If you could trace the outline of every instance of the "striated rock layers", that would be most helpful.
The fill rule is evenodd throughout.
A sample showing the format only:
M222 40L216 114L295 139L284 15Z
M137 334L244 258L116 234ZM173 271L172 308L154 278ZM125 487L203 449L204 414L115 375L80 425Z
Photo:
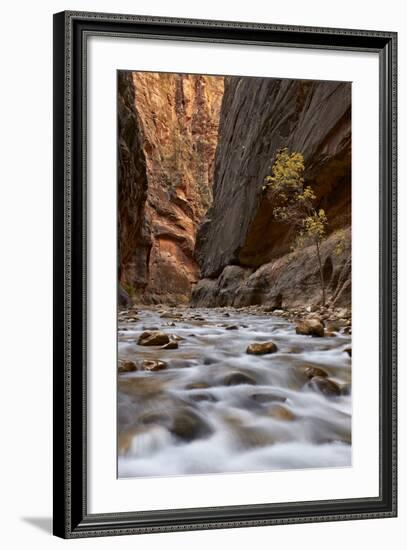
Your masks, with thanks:
M219 120L224 81L223 77L139 72L120 72L118 90L119 178L119 275L121 284L137 301L147 303L176 303L189 301L192 283L198 280L199 270L194 255L196 229L212 200L212 185Z
M283 146L303 154L305 163L305 181L316 191L318 208L324 208L328 217L330 237L324 243L321 251L325 279L328 284L328 297L340 304L350 304L351 151L351 83L232 77L226 77L222 104L214 178L213 203L198 231L196 246L196 256L200 266L202 279L194 289L192 304L201 306L267 304L277 307L318 303L321 297L318 274L318 267L312 247L290 253L295 235L288 225L280 224L272 220L272 205L261 189L265 177L270 174L277 150Z

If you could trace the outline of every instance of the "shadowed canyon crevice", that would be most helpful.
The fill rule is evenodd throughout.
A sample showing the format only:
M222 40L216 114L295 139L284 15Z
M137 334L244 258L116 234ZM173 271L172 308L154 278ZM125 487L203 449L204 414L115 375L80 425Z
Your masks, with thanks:
M291 227L272 220L273 206L261 187L265 177L270 174L278 149L284 147L304 155L306 185L312 186L317 198L317 206L324 209L329 220L328 237L320 248L329 299L333 299L336 305L351 305L351 256L350 241L351 209L351 83L256 78L121 72L119 76L118 118L119 146L119 274L121 286L130 293L135 303L184 303L204 307L268 304L272 307L291 307L317 304L321 298L318 268L312 247L292 249L295 236Z

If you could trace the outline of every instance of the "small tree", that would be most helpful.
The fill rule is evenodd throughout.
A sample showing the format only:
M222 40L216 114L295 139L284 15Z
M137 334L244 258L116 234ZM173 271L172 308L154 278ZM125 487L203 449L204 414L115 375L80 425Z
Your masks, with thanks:
M326 293L320 249L321 243L326 236L327 218L324 209L316 209L315 205L316 197L311 187L304 185L304 159L302 154L296 152L290 153L286 147L277 151L276 159L272 168L272 174L266 177L263 190L267 192L273 206L273 218L278 221L294 227L297 232L297 242L300 246L310 241L315 245L316 255L318 262L323 306L326 302Z

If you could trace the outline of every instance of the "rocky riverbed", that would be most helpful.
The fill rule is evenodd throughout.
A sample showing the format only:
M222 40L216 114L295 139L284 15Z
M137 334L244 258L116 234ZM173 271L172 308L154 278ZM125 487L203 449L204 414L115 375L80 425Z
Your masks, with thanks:
M173 308L140 306L119 311L118 331L118 477L156 476L332 467L351 466L351 319L349 310L316 309L272 310L258 306L242 308Z

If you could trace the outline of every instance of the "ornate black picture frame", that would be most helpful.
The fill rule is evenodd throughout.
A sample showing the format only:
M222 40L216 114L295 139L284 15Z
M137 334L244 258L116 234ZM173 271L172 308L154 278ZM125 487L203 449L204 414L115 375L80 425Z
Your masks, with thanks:
M396 179L397 175L396 80L396 33L343 29L302 27L219 21L179 19L126 15L72 12L62 12L54 16L54 534L64 538L255 526L295 523L394 517L397 513L396 305L397 297L396 260ZM379 299L380 322L380 404L379 449L380 465L379 496L336 500L246 505L119 513L89 514L87 503L87 323L86 162L86 70L88 37L101 34L120 37L134 36L167 40L196 41L319 49L378 53L380 65L380 149L378 162L380 166L380 293Z

